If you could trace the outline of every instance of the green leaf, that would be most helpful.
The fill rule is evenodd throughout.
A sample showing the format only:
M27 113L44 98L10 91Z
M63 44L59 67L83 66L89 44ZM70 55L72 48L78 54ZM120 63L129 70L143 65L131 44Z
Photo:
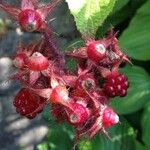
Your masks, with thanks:
M150 14L150 1L148 0L137 12L129 25L129 27L125 30L120 38L120 44L124 52L130 57L134 59L141 60L150 60L150 46L149 42L150 36Z
M120 28L120 23L126 22L124 21L126 20L130 20L131 17L133 17L138 8L141 7L142 4L145 3L146 0L131 0L133 1L127 0L119 0L117 1L116 2L114 8L112 12L107 18L101 27L99 27L97 33L96 37L99 38L104 36L108 30L109 29L112 27L113 27L117 26L116 30L118 28L118 24Z
M84 139L82 139L78 146L78 149L81 150L102 150L101 139L101 137L100 136L96 136L94 137L90 140Z
M134 145L135 147L134 142L136 135L133 128L129 125L127 121L123 119L124 120L120 119L121 124L116 125L110 128L110 130L108 131L111 137L111 140L109 140L105 137L102 137L102 146L103 146L102 150L131 150L135 149L134 147Z
M42 143L37 146L37 150L48 150L48 144L45 142Z
M149 134L150 128L150 102L149 102L146 107L143 114L142 123L142 137L143 141L148 148L150 149L150 132ZM150 101L150 98L149 99Z
M143 145L137 141L135 141L135 150L148 150L146 146Z
M79 31L85 36L87 36L94 37L97 30L100 25L102 25L102 24L106 18L112 10L114 5L116 1L117 0L66 0L67 4L68 3L70 10L73 15L75 19L76 25Z
M126 5L129 1L130 0L117 0L115 5L113 9L113 12L111 13L113 13L119 10Z
M146 102L150 99L150 78L148 74L145 70L140 67L133 66L129 66L122 69L121 68L121 72L125 74L128 77L130 85L128 91L127 95L125 97L121 98L118 97L111 100L111 105L114 109L114 110L120 114L128 114L136 111L142 108Z
M129 125L127 121L123 120L121 120L121 124L116 125L111 128L110 128L108 132L111 138L110 139L106 137L103 135L98 135L93 138L94 139L89 140L85 140L81 141L79 145L78 146L79 150L131 150L135 149L134 146L134 142L136 135L133 128Z
M60 125L62 126L58 126L54 128L50 128L49 134L48 137L48 145L50 150L71 150L71 149L73 146L73 134L71 130L68 126L64 125Z

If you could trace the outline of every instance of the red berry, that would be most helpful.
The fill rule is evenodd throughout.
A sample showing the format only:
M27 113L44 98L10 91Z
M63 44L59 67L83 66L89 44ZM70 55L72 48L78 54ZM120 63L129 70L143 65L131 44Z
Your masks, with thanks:
M72 108L71 106L72 110L68 113L69 115L68 114L69 120L69 122L74 125L80 125L86 122L88 118L89 115L87 110L86 107L81 104L77 103L72 104Z
M87 43L87 52L88 58L92 60L93 61L98 63L99 62L105 57L106 53L106 49L104 45L98 41L93 41L89 43Z
M40 113L41 112L43 108L45 103L45 99L41 98L36 95L35 96L32 92L27 89L24 88L20 90L17 94L15 98L13 103L16 108L16 111L22 115L25 116L30 119L34 118L37 114L38 113Z
M26 9L22 11L21 12L18 17L19 18L19 22L20 26L29 32L32 32L39 29L42 25L43 22L41 16L37 11L29 9Z
M107 107L105 108L104 109L102 115L102 123L104 128L108 128L118 123L119 122L119 118L117 114L111 109L113 108Z
M117 72L112 72L111 74L106 77L106 84L105 82L103 89L104 87L104 92L110 97L120 96L122 97L126 95L128 87L129 87L128 80L128 79L125 75L116 73Z
M41 71L47 69L49 65L49 63L48 59L41 54L42 53L37 52L33 53L33 54L27 61L27 65L29 69L29 70L36 71Z
M17 55L13 61L14 66L21 69L25 67L27 58L27 55L25 53L21 53Z

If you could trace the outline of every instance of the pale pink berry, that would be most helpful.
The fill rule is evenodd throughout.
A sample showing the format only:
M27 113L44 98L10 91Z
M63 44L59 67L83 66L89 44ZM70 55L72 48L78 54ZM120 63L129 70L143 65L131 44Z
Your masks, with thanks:
M107 108L104 108L102 115L102 123L104 128L108 128L118 123L119 122L119 118L117 114L113 111L113 109L109 107L105 107Z

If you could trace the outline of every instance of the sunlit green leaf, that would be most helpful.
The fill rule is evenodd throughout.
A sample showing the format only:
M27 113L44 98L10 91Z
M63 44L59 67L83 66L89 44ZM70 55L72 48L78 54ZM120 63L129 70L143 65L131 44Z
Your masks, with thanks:
M97 30L100 25L102 25L103 22L112 10L116 0L66 0L69 6L69 8L75 19L76 25L78 29L83 35L90 36L94 37Z

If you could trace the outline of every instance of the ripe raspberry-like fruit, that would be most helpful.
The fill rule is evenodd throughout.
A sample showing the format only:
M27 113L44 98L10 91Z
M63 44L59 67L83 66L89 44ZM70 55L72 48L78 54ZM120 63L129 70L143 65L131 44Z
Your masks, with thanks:
M29 70L36 71L41 71L47 69L49 65L49 63L48 59L41 54L42 53L36 52L34 53L33 53L31 57L27 60L27 65L29 69Z
M106 55L106 49L104 45L99 41L92 41L88 43L87 44L87 52L88 58L95 62L97 62L97 63L101 61Z
M112 110L113 109L109 107L105 107L102 113L102 123L104 128L108 128L118 123L119 122L119 118L117 114Z
M110 97L120 96L121 97L125 96L127 94L127 90L129 86L128 79L125 75L117 73L118 72L112 72L111 74L106 77L106 81L103 87L105 93Z
M19 17L19 23L22 28L29 32L32 32L40 29L41 27L43 22L41 16L37 11L29 9L25 9L27 10L24 10L20 13L18 17Z
M45 99L42 98L32 93L27 89L24 88L20 90L16 96L13 103L16 108L16 111L22 115L30 119L34 118L37 114L38 113L42 112L43 108L45 104Z

